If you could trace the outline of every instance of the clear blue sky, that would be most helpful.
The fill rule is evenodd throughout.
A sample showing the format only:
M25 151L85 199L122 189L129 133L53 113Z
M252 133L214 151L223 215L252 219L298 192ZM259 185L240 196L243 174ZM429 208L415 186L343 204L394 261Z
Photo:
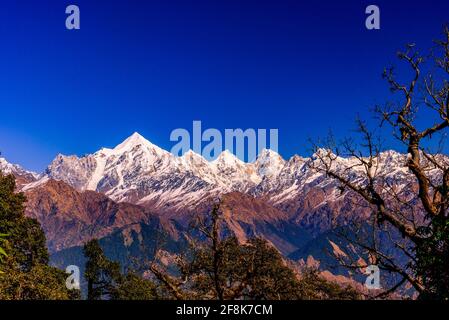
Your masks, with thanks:
M80 155L116 145L133 132L138 131L154 143L169 150L173 144L168 138L174 128L191 128L193 120L201 120L204 127L224 128L279 128L279 151L286 159L295 153L306 154L308 146L307 138L325 135L330 128L339 136L348 132L357 113L367 117L369 107L387 100L388 91L380 76L384 67L395 62L395 53L404 43L413 42L424 48L430 47L432 40L440 35L442 25L449 20L449 1L359 1L163 0L119 0L27 1L5 0L0 3L0 151L10 161L40 172L59 153ZM65 30L65 6L76 3L81 9L81 31ZM365 30L365 7L375 3L381 8L381 31Z

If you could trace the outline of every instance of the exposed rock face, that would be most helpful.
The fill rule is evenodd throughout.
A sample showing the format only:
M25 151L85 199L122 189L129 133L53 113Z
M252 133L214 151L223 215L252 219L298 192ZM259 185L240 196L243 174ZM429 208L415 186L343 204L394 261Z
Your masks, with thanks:
M156 221L161 230L176 241L188 230L188 224L197 214L204 215L209 214L211 204L205 204L196 211L182 216L177 219L153 214L143 207L126 203L118 203L99 193L92 191L78 191L64 182L51 179L37 187L26 191L28 201L26 214L37 219L41 224L46 234L50 251L54 252L74 246L79 246L93 238L102 238L119 230L123 230L124 237L129 240L129 232L139 233L140 228L135 226L152 224ZM270 241L284 253L288 254L298 249L301 244L310 239L310 235L295 223L289 223L287 214L262 201L241 193L235 192L223 196L221 209L223 213L223 221L224 227L237 237L241 242L245 242L248 237L258 236L263 237Z
M262 200L253 197L249 195L235 192L224 194L221 198L221 204L220 208L223 214L223 218L227 228L243 243L249 238L254 237L260 237L265 239L272 243L277 249L285 255L287 255L296 250L312 238L310 233L294 221L291 220L288 214L276 208Z
M79 245L93 238L101 238L120 228L139 222L145 223L149 221L152 216L141 207L126 203L117 203L98 192L88 191L81 192L61 181L50 180L27 192L26 195L28 200L26 214L37 219L41 224L46 234L50 251L57 251L63 248Z

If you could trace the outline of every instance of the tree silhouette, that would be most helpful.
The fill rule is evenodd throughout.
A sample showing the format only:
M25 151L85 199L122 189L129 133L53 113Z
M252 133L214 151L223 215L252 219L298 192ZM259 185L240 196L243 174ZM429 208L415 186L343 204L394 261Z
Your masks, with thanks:
M382 163L386 159L381 159L382 145L375 132L369 129L367 123L357 120L358 131L361 136L361 143L349 138L337 144L331 136L327 141L325 148L320 148L314 143L315 155L309 166L338 182L342 192L349 191L358 195L364 205L368 205L373 211L372 228L372 238L368 241L355 241L358 246L370 254L374 262L382 269L399 275L399 281L385 292L393 292L405 283L410 283L422 299L449 299L449 159L443 152L449 126L449 28L445 27L443 40L435 41L435 47L427 57L421 55L413 44L406 46L405 50L398 53L398 58L408 66L411 73L410 79L404 82L398 81L394 68L386 68L383 73L383 77L387 82L393 94L399 94L399 100L389 101L383 106L376 106L375 111L381 126L388 124L393 130L393 136L406 146L408 155L404 163L413 181L405 186L380 170ZM379 236L386 233L393 247L407 258L407 263L402 263L393 255L384 251L379 245ZM351 165L343 168L336 163L339 155L352 158ZM356 167L363 174L356 179L352 175ZM355 265L347 265L355 269L367 266Z

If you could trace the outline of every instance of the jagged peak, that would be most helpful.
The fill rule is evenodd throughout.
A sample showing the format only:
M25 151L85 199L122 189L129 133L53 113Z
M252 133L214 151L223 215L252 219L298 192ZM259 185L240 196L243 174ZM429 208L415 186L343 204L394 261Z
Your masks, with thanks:
M137 132L134 132L132 135L127 138L121 143L114 148L115 151L132 148L133 147L137 145L142 144L146 145L148 144L152 145L152 143L146 139L141 135Z
M288 161L290 163L303 163L307 161L308 160L310 159L306 158L300 156L296 154L292 156Z
M102 148L95 153L96 154L108 155L109 154L113 151L113 149L104 147Z
M197 153L190 149L181 156L180 155L179 159L189 161L196 161L207 162L205 158L201 155Z
M271 149L268 149L264 148L259 154L256 159L255 161L256 163L270 159L275 159L281 162L285 162L285 161L281 155L275 151Z
M201 155L200 155L193 151L194 150L189 149L188 151L184 153L181 157L185 157L183 158L190 157L201 157Z
M401 153L395 150L390 150L392 149L388 150L387 150L380 152L380 155L386 157L403 157L404 155L404 153Z
M243 161L239 159L231 152L227 149L226 149L219 154L219 155L212 163L216 164L219 163L235 163L244 164L244 162Z
M76 155L65 155L61 153L58 153L55 157L55 159L73 158L78 158L78 156Z
M14 165L8 162L5 158L1 157L0 158L0 170L3 171L5 172L3 173L10 173L12 169L16 167L16 165Z
M311 158L314 159L321 158L319 157L323 157L325 158L330 156L334 158L341 158L333 152L334 151L328 148L317 148L313 154Z
M113 149L109 152L117 153L121 153L125 151L129 151L136 147L140 145L156 151L159 154L168 154L168 152L159 147L148 140L137 132L134 132L134 133ZM108 149L103 148L104 149L102 150L107 152Z

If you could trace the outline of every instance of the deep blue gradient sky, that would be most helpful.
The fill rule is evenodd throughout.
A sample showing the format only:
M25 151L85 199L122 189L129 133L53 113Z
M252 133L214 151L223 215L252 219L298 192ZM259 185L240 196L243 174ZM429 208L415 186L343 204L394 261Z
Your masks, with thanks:
M193 120L201 120L205 128L279 128L279 151L285 157L307 153L309 137L324 136L330 128L339 136L349 132L357 113L369 118L369 108L386 100L389 93L380 75L384 67L396 62L395 53L405 43L414 42L425 49L440 35L443 24L449 20L449 1L340 1L182 0L69 0L3 0L0 7L0 150L8 160L41 172L57 153L80 155L93 152L103 146L112 147L137 130L152 142L169 150L173 144L168 137L174 128L191 128ZM70 4L78 4L81 11L81 31L65 30L65 7ZM381 31L365 30L365 7L375 3L381 8Z

